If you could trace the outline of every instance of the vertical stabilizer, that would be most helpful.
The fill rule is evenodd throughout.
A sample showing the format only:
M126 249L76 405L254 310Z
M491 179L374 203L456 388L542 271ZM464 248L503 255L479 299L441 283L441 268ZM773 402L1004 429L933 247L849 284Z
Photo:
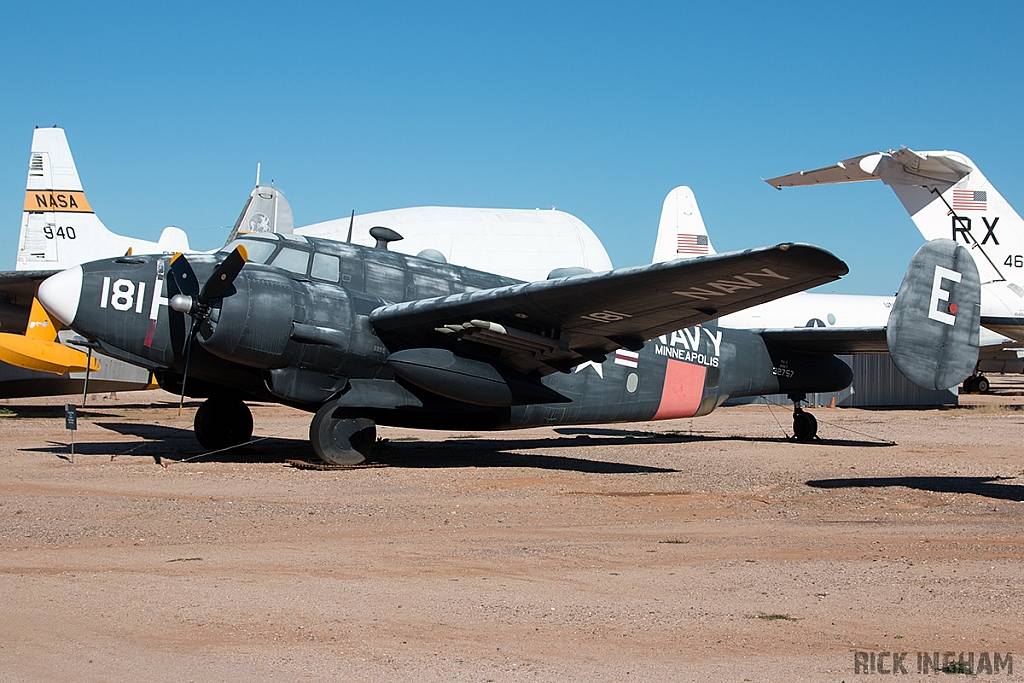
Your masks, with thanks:
M912 218L919 231L928 240L942 238L951 239L968 248L974 257L983 282L1002 281L1020 281L1024 272L1024 221L975 165L966 157L955 152L926 152L921 154L959 161L971 169L956 183L935 182L919 184L885 181L894 191Z
M978 359L981 310L981 292L978 270L968 250L947 239L937 239L928 242L918 250L911 262L895 300L886 328L887 343L893 362L908 379L925 388L940 390L954 387L972 374Z
M167 250L161 244L122 236L110 232L98 218L86 197L64 130L55 128L38 128L34 131L26 186L26 191L16 265L16 270L52 270L63 269L93 260L123 255L130 249L135 255L187 250L187 238L178 228L168 228L161 240L168 243Z
M687 258L716 253L711 243L693 192L688 186L679 186L672 190L664 201L652 263L658 263L680 258Z
M926 240L946 238L968 248L976 263L983 283L998 281L1020 281L1024 275L1024 221L969 158L957 152L947 150L919 152L906 148L895 151L868 154L844 160L832 166L768 179L769 184L779 189L784 187L880 180L891 187Z
M293 215L289 203L280 190L272 186L263 186L258 184L252 192L229 237L228 242L232 241L240 234L263 233L277 232L283 234L291 234L294 229Z
M34 132L29 165L16 267L19 271L62 268L79 240L90 240L108 232L93 211L85 195L64 131L59 128L37 128Z

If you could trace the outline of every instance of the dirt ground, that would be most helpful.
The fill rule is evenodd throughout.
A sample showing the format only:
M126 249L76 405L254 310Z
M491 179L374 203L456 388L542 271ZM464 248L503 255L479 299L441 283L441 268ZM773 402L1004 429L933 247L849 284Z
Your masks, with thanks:
M973 653L978 680L1014 680L1024 674L1024 566L1024 466L1022 388L1003 382L996 397L964 397L967 408L907 410L818 409L820 443L787 442L788 410L761 405L721 409L704 419L467 435L381 428L380 467L327 471L295 470L285 459L312 457L304 438L310 416L275 405L254 406L257 442L242 452L181 460L201 453L190 431L194 402L178 417L175 397L159 392L92 398L80 415L72 464L59 399L5 402L0 408L0 681L262 681L266 680L413 681L849 681L879 664L917 679L920 655ZM984 669L997 654L1002 667Z

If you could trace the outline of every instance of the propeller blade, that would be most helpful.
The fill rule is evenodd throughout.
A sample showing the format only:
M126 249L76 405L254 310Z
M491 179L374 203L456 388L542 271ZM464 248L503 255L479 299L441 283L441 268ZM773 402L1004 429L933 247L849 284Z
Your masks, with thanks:
M193 345L201 323L197 320L193 319L191 329L186 344L186 360L182 377L181 390L178 415L181 416L191 356Z
M198 281L192 268L182 253L178 252L170 259L170 272L180 292L195 299L198 297L200 289Z
M230 287L247 260L247 253L244 245L238 245L234 251L217 267L213 274L203 287L202 291L199 295L199 302L205 304L211 300L222 296Z

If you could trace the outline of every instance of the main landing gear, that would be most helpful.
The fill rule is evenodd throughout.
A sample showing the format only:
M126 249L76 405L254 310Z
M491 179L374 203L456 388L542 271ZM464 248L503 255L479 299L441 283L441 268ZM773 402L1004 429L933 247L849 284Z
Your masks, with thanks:
M793 424L794 440L801 442L808 442L816 439L817 427L817 420L812 414L803 410L799 403L805 399L805 394L796 394L788 396L794 403Z
M980 375L974 375L963 381L963 391L966 393L972 393L976 392L981 393L987 393L990 388L990 383L986 376Z
M219 450L244 444L249 441L253 430L253 419L250 411L241 399L213 397L206 400L197 410L194 420L194 433L200 444L207 450Z
M334 416L338 409L335 402L324 404L316 413L310 425L309 438L314 451L325 462L336 465L355 465L364 462L372 453L376 440L376 425L371 419Z

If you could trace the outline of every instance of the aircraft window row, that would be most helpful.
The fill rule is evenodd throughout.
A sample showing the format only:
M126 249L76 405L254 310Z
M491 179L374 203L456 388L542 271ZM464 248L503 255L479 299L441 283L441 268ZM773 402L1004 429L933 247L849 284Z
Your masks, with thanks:
M248 261L253 263L268 264L305 276L310 265L310 252L281 244L276 233L274 240L245 238L231 242L220 250L224 252L231 252L240 244L245 246L248 256ZM321 280L337 283L341 279L340 258L336 255L321 253L313 253L311 277Z

